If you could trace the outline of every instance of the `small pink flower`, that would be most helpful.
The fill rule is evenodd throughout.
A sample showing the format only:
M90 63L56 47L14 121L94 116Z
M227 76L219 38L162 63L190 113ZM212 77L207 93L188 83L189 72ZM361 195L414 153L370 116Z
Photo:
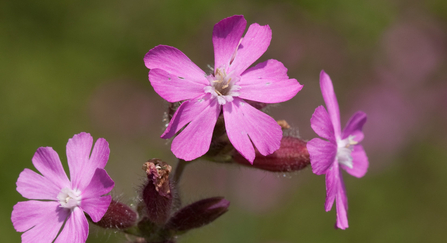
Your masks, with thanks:
M21 173L17 181L17 191L24 197L32 200L17 203L14 207L11 218L14 227L18 232L22 232L22 242L42 243L53 242L57 235L56 243L74 242L79 243L86 242L88 235L88 222L84 212L88 214L94 222L98 222L106 212L111 201L111 196L101 196L110 192L114 186L114 182L108 175L104 168L108 160L110 151L107 141L102 138L98 139L90 156L93 140L89 133L80 133L69 139L66 148L71 181L67 177L57 153L50 147L39 147L32 160L35 167L42 175L27 168ZM65 222L64 228L59 232Z
M340 167L347 171L350 175L360 178L366 173L369 163L363 147L359 144L363 139L364 136L362 130L367 118L365 113L358 111L350 118L342 133L341 131L339 109L338 104L330 77L323 71L321 71L320 78L320 86L328 111L322 106L317 107L311 119L311 126L316 133L329 141L326 141L319 138L315 138L308 142L307 145L313 172L318 175L326 174L326 200L325 207L326 211L330 211L335 199L337 215L336 227L342 229L348 228L347 209L348 209L346 192Z
M184 53L173 47L161 45L155 47L146 54L144 59L146 67L150 69L149 79L156 92L163 98L170 102L184 101L175 113L166 130L161 137L168 138L173 136L184 127L186 128L173 140L171 150L177 157L189 161L197 158L208 152L214 127L220 114L223 113L227 134L234 147L249 161L253 162L255 155L253 143L262 155L269 155L279 148L282 135L281 129L274 119L249 105L245 100L267 103L276 103L286 101L292 98L303 87L294 79L288 79L287 70L281 62L271 59L249 68L267 49L271 40L271 30L269 26L261 26L255 23L250 26L246 34L242 38L246 25L246 21L243 16L233 16L222 20L213 27L213 40L215 55L215 63L213 73L208 75L192 62Z

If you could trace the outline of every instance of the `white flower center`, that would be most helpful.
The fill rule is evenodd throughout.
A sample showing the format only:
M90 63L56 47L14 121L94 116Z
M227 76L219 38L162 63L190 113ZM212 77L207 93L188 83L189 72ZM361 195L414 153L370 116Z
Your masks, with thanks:
M67 188L63 188L59 194L58 193L57 199L59 200L60 206L64 208L73 209L78 206L80 205L82 197L80 196L81 192L78 190L74 190Z
M353 159L351 155L351 154L353 150L353 145L357 144L357 142L353 140L355 136L350 135L348 138L341 140L337 141L338 148L337 150L337 154L336 156L338 163L342 164L352 169L353 167Z
M225 68L217 68L214 75L207 76L210 82L210 86L206 86L204 89L205 93L212 93L213 97L218 99L218 103L223 106L227 102L232 102L234 96L239 96L239 92L237 92L240 88L240 86L234 84L239 81L239 77L232 77L231 73L229 74L226 73Z

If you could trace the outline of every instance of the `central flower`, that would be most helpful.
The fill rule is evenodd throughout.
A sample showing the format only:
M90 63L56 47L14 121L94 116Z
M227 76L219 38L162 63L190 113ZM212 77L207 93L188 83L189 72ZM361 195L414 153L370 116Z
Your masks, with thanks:
M240 86L234 84L239 81L240 77L236 76L228 75L226 72L225 68L217 68L214 74L207 77L210 82L210 86L206 86L204 89L205 93L210 93L215 98L217 98L219 104L222 105L226 104L226 102L232 102L234 97L239 96L239 92Z
M219 116L223 116L227 135L234 148L249 161L253 162L255 155L254 145L262 155L271 154L279 148L282 135L282 130L275 120L261 111L250 106L246 100L264 103L279 103L290 99L303 87L294 79L288 79L287 70L281 62L274 60L268 60L249 68L267 49L271 40L271 30L268 25L264 26L255 23L251 25L243 37L247 23L243 16L232 16L221 21L214 26L212 39L214 48L214 69L212 74L208 75L190 60L184 53L173 47L161 45L154 47L145 55L144 60L146 67L150 69L149 74L149 79L155 91L163 98L172 103L183 101L174 114L167 128L161 137L166 139L176 136L172 143L171 149L176 157L188 161L193 160L203 155L208 151L212 138L213 130Z

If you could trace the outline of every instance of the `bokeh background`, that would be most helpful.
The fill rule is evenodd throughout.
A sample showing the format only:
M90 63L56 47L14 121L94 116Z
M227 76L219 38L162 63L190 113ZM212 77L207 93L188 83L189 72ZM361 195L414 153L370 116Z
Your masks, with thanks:
M338 96L343 124L357 109L368 113L364 143L370 162L369 172L361 179L345 176L349 202L349 230L334 230L335 212L324 212L325 185L323 176L313 175L310 168L290 174L269 173L252 169L200 161L187 166L180 185L183 202L190 202L211 196L224 196L231 201L230 211L211 225L189 232L178 242L185 243L214 242L218 243L371 242L443 242L447 237L447 67L447 1L443 0L331 0L282 0L278 1L232 0L222 1L200 0L120 0L100 1L8 0L0 2L0 94L0 242L20 242L20 234L13 229L10 219L13 204L25 199L14 189L19 173L25 168L33 168L31 159L38 146L52 146L66 164L65 146L69 138L82 131L90 132L94 138L105 137L110 144L111 154L107 169L117 184L112 195L123 202L133 203L145 176L140 165L149 158L157 157L176 165L168 142L159 138L163 130L162 118L166 104L154 91L148 82L143 57L148 50L159 44L176 46L204 70L214 61L211 37L213 25L223 18L236 14L243 14L249 23L269 24L273 31L273 38L269 49L259 61L273 58L282 61L289 70L289 76L296 78L305 88L292 100L270 108L269 112L275 119L286 119L305 140L316 136L310 127L310 118L315 108L323 103L318 84L319 73L322 68L331 76ZM92 226L88 242L125 242L124 236L111 230L104 231Z

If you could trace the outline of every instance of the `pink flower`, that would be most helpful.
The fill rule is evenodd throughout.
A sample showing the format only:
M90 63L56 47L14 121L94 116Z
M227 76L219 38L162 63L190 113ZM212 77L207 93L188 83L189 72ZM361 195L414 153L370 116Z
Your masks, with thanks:
M282 135L281 129L274 119L249 105L245 100L267 103L273 103L282 102L290 99L303 87L294 79L288 79L287 70L281 62L274 60L268 60L248 69L267 49L271 40L271 30L269 26L261 26L255 23L250 26L245 36L242 36L246 26L246 21L243 16L233 16L222 20L213 27L213 40L215 55L215 63L213 73L208 75L192 62L184 53L173 47L161 45L155 47L146 54L144 59L146 67L150 69L149 80L157 93L169 102L175 102L184 101L175 113L166 130L161 137L169 138L185 127L173 140L171 150L179 158L186 160L193 160L205 154L209 149L214 127L222 111L228 137L235 148L252 163L256 155L252 142L263 156L272 153L279 148Z
M336 227L342 229L348 228L347 209L348 209L346 192L340 167L347 171L350 175L360 178L366 173L369 163L363 147L359 143L363 140L363 136L362 128L366 121L366 114L360 111L356 112L350 119L342 132L341 132L339 108L330 77L323 71L320 73L320 85L322 92L328 111L322 106L317 107L311 119L311 126L316 133L329 141L326 141L316 137L307 143L307 147L309 152L313 173L319 175L326 174L326 200L325 207L326 211L330 211L332 206L335 199L337 215Z
M106 212L111 201L111 196L101 196L110 192L115 184L104 169L108 159L110 150L107 141L102 138L98 139L90 156L93 140L89 133L80 133L69 139L66 148L71 181L67 177L58 155L51 147L40 147L33 157L32 162L41 175L29 169L22 171L17 181L17 190L23 197L34 200L17 203L14 207L11 218L15 229L19 232L23 232L22 237L22 242L53 242L57 235L55 242L86 242L88 235L88 222L84 212L88 214L94 222L98 222ZM58 234L65 221L65 225L62 231Z

